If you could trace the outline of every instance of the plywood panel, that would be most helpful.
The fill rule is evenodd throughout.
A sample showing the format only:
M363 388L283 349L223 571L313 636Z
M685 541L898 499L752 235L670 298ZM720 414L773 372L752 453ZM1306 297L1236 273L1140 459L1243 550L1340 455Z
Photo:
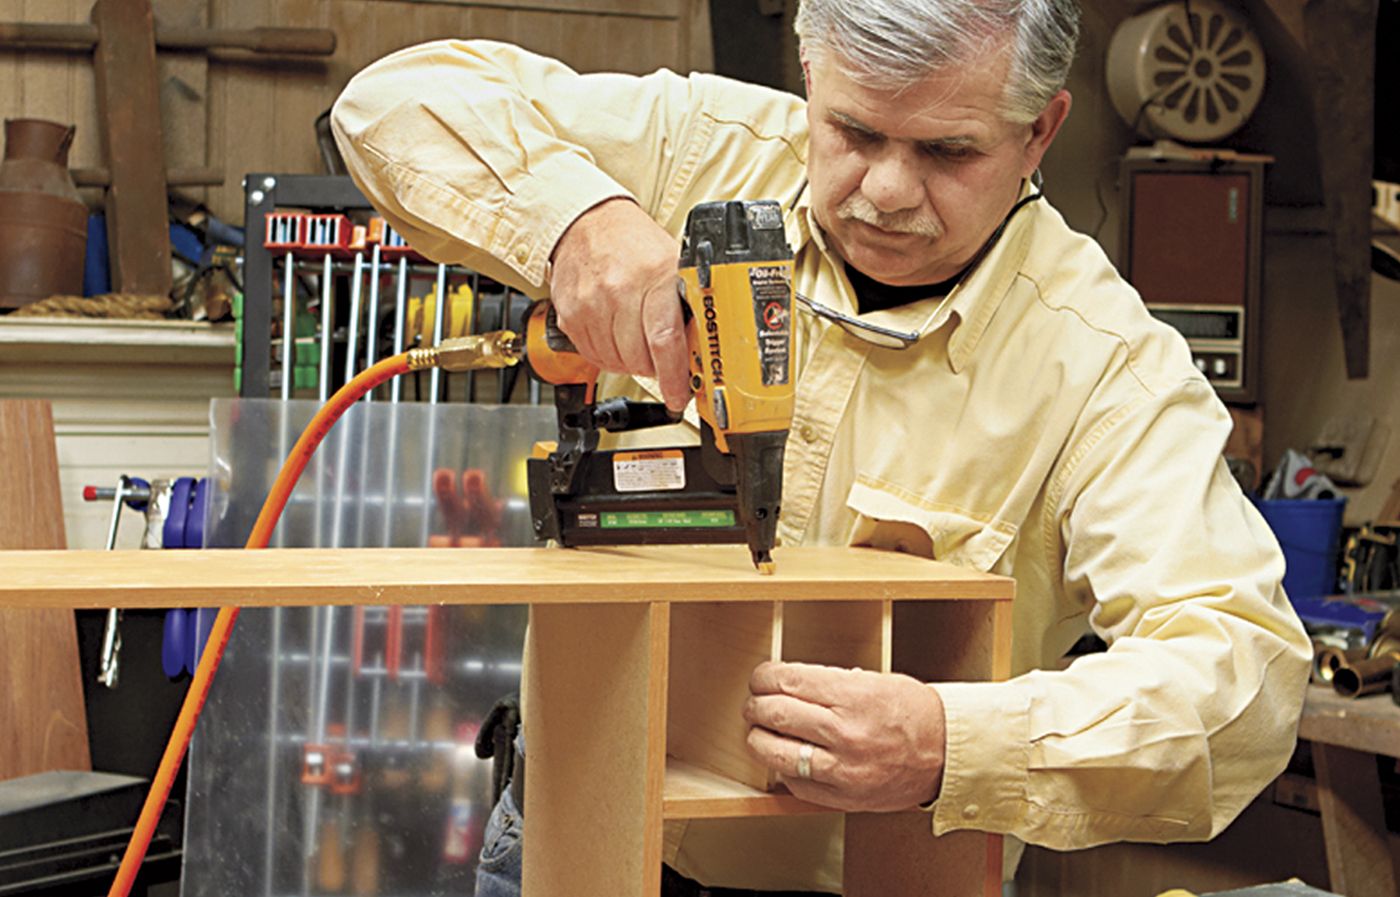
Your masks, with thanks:
M667 755L723 775L737 782L762 791L769 785L769 769L745 748L748 725L741 715L752 671L759 663L779 658L781 634L779 607L771 604L703 603L674 606L671 619L671 667L667 727Z
M847 814L843 891L846 897L922 897L927 894L942 897L998 897L1001 893L1002 865L1002 837L964 830L933 838L929 813L918 812L890 814Z
M856 602L787 602L783 607L783 640L781 655L783 660L814 663L843 667L851 667L884 672L890 669L891 605L889 601L860 601Z
M720 601L851 600L874 594L958 605L971 599L1007 599L1013 581L899 553L881 552L880 564L872 564L868 556L876 549L792 547L775 550L776 575L758 576L744 546L634 546L622 548L554 549L284 549L242 552L14 552L5 555L6 576L0 582L0 606L98 607L247 606L334 604L528 604L655 601L659 595L671 602ZM945 642L962 642L945 634L967 632L973 640L984 637L978 629L942 629ZM967 655L981 659L989 651L979 647Z
M1010 603L965 602L954 604L937 604L896 602L894 606L894 623L892 668L926 682L963 680L972 681L1005 679L1010 673Z
M73 612L65 609L0 609L0 696L0 780L51 770L90 768L86 720ZM45 401L0 401L0 458L5 459L6 475L0 478L0 549L62 549L65 543L51 411Z
M830 808L802 801L780 786L771 792L747 786L703 768L668 757L663 807L664 817L668 819L692 819L782 816L831 812Z
M1002 837L975 832L954 832L934 839L928 813L918 812L899 814L852 814L847 817L844 893L849 897L900 897L929 894L957 897L995 897L1001 893L1002 863ZM1008 677L1010 669L1011 602L914 603L894 602L891 668L924 681L997 680Z
M664 604L532 606L527 649L532 660L527 672L525 723L527 761L523 892L535 895L579 894L654 897L660 888L662 799L669 606Z

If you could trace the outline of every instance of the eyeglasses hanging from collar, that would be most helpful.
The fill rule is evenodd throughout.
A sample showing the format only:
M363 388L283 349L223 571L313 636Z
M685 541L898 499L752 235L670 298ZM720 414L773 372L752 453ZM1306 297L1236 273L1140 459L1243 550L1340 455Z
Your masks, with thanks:
M903 331L864 321L818 302L794 290L793 294L801 308L814 315L834 323L851 335L877 346L897 350L905 350L917 343L923 335L921 331ZM1043 197L1043 178L1038 169L1032 173L1031 182L1034 192L1018 200L1009 211L993 233L973 257L954 286L954 290L976 269L1000 238L1014 215L1022 208Z

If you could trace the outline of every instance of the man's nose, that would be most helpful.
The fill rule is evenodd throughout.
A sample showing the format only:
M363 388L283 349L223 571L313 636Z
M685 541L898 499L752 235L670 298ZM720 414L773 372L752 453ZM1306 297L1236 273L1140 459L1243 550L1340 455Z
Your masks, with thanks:
M893 213L917 207L922 203L923 182L917 165L908 152L897 146L889 146L870 160L861 185L861 193L882 213Z

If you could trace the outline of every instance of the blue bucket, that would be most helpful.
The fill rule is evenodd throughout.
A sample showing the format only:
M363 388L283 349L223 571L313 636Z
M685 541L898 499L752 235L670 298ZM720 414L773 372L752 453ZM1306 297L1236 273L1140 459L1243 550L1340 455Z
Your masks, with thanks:
M1286 561L1286 570L1283 581L1285 592L1294 600L1315 598L1336 593L1338 544L1346 498L1333 499L1287 499L1265 500L1258 502L1259 509L1281 545Z

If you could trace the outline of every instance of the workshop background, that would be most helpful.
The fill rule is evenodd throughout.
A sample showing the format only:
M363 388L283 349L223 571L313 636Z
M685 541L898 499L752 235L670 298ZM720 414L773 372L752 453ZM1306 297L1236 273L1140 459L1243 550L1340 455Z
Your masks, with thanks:
M217 476L221 463L274 463L280 433L305 421L302 410L241 412L234 399L288 396L309 408L316 399L318 256L286 253L260 217L244 219L288 190L286 207L368 220L368 210L344 205L340 187L298 178L333 173L319 121L353 73L399 47L448 36L511 40L585 71L710 70L801 92L790 0L98 0L0 0L0 119L40 119L73 129L65 163L90 214L104 211L133 160L122 160L121 139L136 145L157 121L170 220L144 223L171 235L174 257L169 296L120 298L122 271L92 267L95 239L117 257L125 237L100 218L88 220L87 264L89 303L49 300L49 314L0 313L0 399L50 402L55 462L28 470L56 475L61 507L42 508L53 545L0 543L0 547L140 548L148 521L134 504L118 519L107 491L137 477L194 492L204 480L208 546L261 498L231 494ZM1130 255L1153 235L1134 225L1152 194L1138 174L1238 175L1258 223L1237 263L1246 273L1246 338L1197 306L1175 308L1208 369L1224 352L1231 372L1222 390L1239 425L1230 451L1238 477L1256 491L1289 463L1281 478L1343 497L1342 529L1323 539L1328 593L1364 593L1314 630L1346 667L1361 649L1389 658L1387 600L1396 601L1395 536L1400 520L1400 282L1396 281L1400 166L1394 134L1397 0L1232 0L1220 3L1257 37L1267 69L1258 105L1236 130L1151 159L1141 126L1160 89L1127 117L1115 108L1108 49L1125 21L1182 3L1083 1L1082 39L1070 82L1075 108L1043 167L1046 193L1076 229L1093 235L1122 267L1136 257L1140 275L1185 261ZM416 795L434 793L434 856L397 854L398 863L434 868L433 881L396 891L392 874L349 868L372 850L387 870L394 847L344 842L339 873L328 855L342 840L311 825L286 857L257 833L237 843L264 863L270 893L417 893L461 886L469 825L443 848L439 834L482 771L462 751L465 719L480 720L501 682L432 676L429 639L445 640L449 663L509 671L520 619L353 618L335 623L309 611L265 629L294 655L284 688L307 710L294 720L256 720L230 704L221 731L297 730L300 748L329 740L325 704L365 714L410 712L389 741L426 726L429 761L363 769ZM1293 765L1219 840L1207 845L1117 845L1067 855L1029 848L1012 891L1017 897L1152 895L1176 886L1203 893L1297 877L1316 887L1359 897L1400 893L1400 709L1385 694L1333 699L1328 669L1309 696L1312 723ZM97 771L149 777L188 679L160 667L171 623L163 614L126 614L121 689L98 685L108 621L104 612L79 612L76 649L84 694L71 693L89 740L77 753ZM312 46L333 33L333 51L299 53L158 46L151 104L111 106L129 59L106 59L67 30L61 40L25 25L130 25L146 7L160 32L297 28ZM218 867L233 849L211 822L229 780L211 776L222 755L195 742L185 815L167 813L166 871L153 873L151 894L176 894L180 848L186 848L184 894L219 893ZM335 625L342 640L411 642L403 669L420 673L424 693L382 655L364 664L382 673L357 693L314 670L317 656L329 662ZM519 299L459 270L434 280L431 271L408 285L421 333L430 330L433 290L467 290L474 312L506 321ZM325 790L326 820L367 810L347 803L360 786L305 767L250 775L270 795L258 812L272 813L278 788ZM0 615L0 691L37 693L49 685L19 659L41 655L57 677L71 654L15 650L16 625ZM296 344L309 369L282 392L282 292L289 259L298 266ZM433 386L448 404L539 401L538 391L458 377ZM47 416L14 411L0 437L7 478L36 443L13 435L46 433ZM0 721L0 781L56 767L19 765L21 716ZM322 451L365 451L389 426L387 406ZM9 836L0 797L0 894L39 893L5 859ZM336 340L357 339L347 323L349 248L335 268ZM404 460L403 480L423 481L419 507L434 501L430 459ZM405 445L431 436L426 414L395 420ZM245 688L264 693L279 669L244 663ZM373 809L391 826L408 825L409 808L384 799ZM387 535L355 544L420 544L371 510ZM512 475L499 461L481 461L503 497ZM552 424L552 410L541 408L512 433ZM319 540L331 523L304 518L302 537ZM41 524L27 517L0 533L38 533ZM414 703L392 704L390 693L412 687ZM0 711L19 714L20 699L0 696ZM0 192L0 230L12 227ZM367 498L352 506L363 530Z

